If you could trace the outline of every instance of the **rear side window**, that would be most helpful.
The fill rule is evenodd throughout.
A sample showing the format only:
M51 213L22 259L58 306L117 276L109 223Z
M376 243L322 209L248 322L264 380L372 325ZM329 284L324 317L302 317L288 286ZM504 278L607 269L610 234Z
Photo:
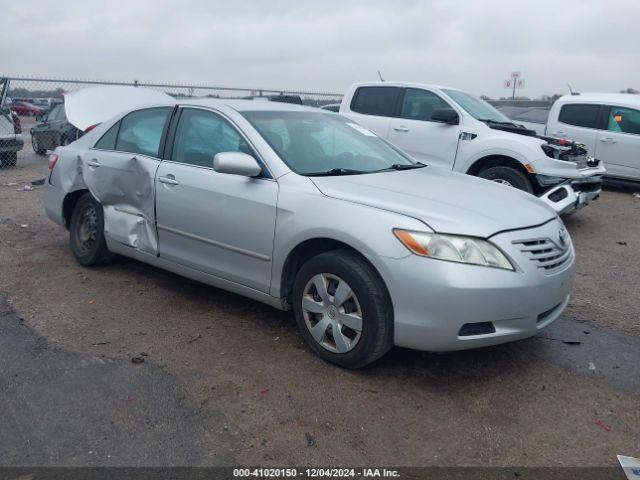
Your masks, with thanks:
M559 121L565 124L588 128L597 128L598 116L600 109L600 105L584 104L571 104L569 105L563 105L560 112Z
M52 121L60 120L59 119L61 107L62 106L56 106L51 110L47 116L47 120Z
M158 157L162 135L168 117L172 109L171 107L161 107L141 110L130 113L120 121L121 125L117 137L115 150L131 153L137 153L154 157Z
M66 110L64 105L60 105L60 110L57 117L57 120L64 121L68 120L67 119L66 114Z
M396 105L400 91L399 87L361 87L356 90L355 96L351 105L351 110L358 113L370 115L374 115L390 117L395 116Z
M640 111L629 108L612 106L610 112L607 127L608 131L635 134L640 135Z
M116 139L120 123L121 122L117 122L111 127L107 131L98 141L95 145L94 148L106 150L115 150Z
M432 92L419 89L408 88L405 92L401 113L401 117L408 119L430 121L433 111L440 108L451 108L442 98Z

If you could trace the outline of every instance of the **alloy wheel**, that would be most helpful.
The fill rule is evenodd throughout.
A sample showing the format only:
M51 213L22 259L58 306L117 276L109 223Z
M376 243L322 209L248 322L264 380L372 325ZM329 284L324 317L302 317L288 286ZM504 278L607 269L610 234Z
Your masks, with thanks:
M361 337L363 322L362 311L357 297L347 282L335 275L327 273L321 273L313 276L304 288L302 298L302 313L307 328L317 343L330 352L344 354L354 349Z

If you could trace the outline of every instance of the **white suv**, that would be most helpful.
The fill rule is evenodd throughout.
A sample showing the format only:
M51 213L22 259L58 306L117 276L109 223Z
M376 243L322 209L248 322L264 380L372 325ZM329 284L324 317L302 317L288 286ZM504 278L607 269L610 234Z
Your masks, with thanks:
M626 94L581 93L581 94L563 96L555 102L550 111L546 129L548 135L572 139L586 145L589 152L605 164L607 171L606 176L623 180L640 181L640 95Z

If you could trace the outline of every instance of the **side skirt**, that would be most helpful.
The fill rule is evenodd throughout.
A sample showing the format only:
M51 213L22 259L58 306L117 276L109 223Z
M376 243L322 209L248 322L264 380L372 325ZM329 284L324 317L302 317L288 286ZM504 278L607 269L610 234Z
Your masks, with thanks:
M281 310L288 310L285 300L251 288L183 265L172 262L151 254L143 252L115 241L107 239L107 245L110 251L154 266L208 285L238 294L266 304Z

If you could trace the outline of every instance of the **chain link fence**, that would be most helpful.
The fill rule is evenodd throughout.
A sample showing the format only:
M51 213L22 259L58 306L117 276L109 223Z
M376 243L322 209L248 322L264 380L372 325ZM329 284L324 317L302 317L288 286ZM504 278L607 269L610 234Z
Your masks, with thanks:
M135 81L106 81L0 76L0 167L10 167L15 165L21 156L35 153L42 155L60 145L64 145L77 139L82 133L67 121L64 109L65 94L98 85L137 86L161 91L178 99L185 98L228 98L283 101L317 107L340 103L342 94L337 93L300 90L214 86L194 84L146 83Z

